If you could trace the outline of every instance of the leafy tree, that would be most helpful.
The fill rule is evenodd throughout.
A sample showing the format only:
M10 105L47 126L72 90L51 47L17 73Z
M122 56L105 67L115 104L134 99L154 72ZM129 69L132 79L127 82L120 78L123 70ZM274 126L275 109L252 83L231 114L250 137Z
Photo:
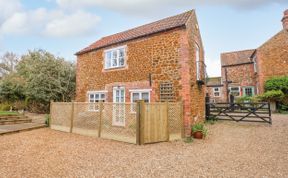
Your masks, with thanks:
M0 85L0 101L3 102L14 102L18 100L23 100L25 99L24 90L24 80L19 76L15 74L11 74L6 76L1 80Z
M0 58L0 76L4 77L4 76L8 75L13 72L15 72L15 68L19 61L19 58L15 53L11 52L7 52L2 56Z
M25 80L25 91L26 99L44 104L49 104L50 100L59 101L69 101L74 98L76 77L75 72L75 65L71 63L66 61L62 58L56 57L52 54L44 50L36 50L32 51L29 51L28 54L22 56L22 59L17 66L17 71L20 76Z

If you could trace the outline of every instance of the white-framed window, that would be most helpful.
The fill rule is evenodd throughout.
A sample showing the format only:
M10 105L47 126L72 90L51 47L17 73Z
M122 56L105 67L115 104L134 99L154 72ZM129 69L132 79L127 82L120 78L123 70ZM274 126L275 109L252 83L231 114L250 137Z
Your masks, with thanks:
M88 107L88 111L99 111L99 104L98 104L101 100L101 102L105 102L106 98L106 95L107 91L89 91L87 92L88 94L88 100L89 104Z
M199 80L201 79L200 70L201 70L200 67L201 67L200 64L200 51L199 47L197 43L195 43L195 49L196 63L196 79Z
M121 126L125 127L125 114L126 116L125 109L126 111L125 104L125 88L123 87L113 87L113 112L112 125L115 126Z
M246 87L243 87L243 96L248 96L249 97L254 96L254 87L250 86Z
M123 46L119 47L107 50L104 51L105 55L105 69L109 69L116 68L124 67L126 64L126 56L125 52L126 50L126 46Z
M231 95L236 96L240 96L240 87L238 86L234 86L236 87L229 87L230 93Z
M221 88L219 87L213 87L213 96L216 97L220 97L221 95Z
M136 89L138 90L129 90L130 92L131 108L131 112L136 112L136 101L140 100L144 100L144 102L149 103L150 101L150 93L151 89L138 89L140 90Z

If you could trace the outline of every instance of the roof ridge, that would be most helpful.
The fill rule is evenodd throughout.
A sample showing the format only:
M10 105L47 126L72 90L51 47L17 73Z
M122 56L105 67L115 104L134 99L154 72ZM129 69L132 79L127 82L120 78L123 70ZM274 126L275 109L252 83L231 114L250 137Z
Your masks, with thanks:
M185 14L194 13L192 12L196 10L193 9L188 11L187 11L180 14L178 14L167 17L154 21L138 26L130 28L131 29L124 30L120 32L115 33L110 35L105 36L101 38L99 39L101 39L115 35L116 35L129 31L137 29L147 25L152 25L150 24L161 22L159 21L167 20L171 18L173 18L177 16L180 16ZM187 19L186 22L188 19L187 17Z
M180 14L164 18L150 23L139 26L120 32L110 35L101 38L83 49L77 52L76 55L82 54L91 51L116 44L135 39L162 32L185 26L187 22L188 21L195 10L193 9L188 11L187 11Z
M257 48L253 49L248 49L235 51L230 51L221 53L221 55L224 54L228 54L240 52L253 51L257 49Z

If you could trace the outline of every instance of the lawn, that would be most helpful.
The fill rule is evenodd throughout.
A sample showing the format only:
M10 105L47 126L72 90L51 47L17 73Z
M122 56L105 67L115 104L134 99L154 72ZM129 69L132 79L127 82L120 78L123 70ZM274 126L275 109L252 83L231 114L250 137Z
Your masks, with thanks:
M208 137L204 140L195 140L191 143L186 143L182 141L167 143L169 142L141 146L91 137L55 131L48 128L8 135L0 136L0 177L269 177L286 178L288 174L287 164L288 166L288 119L287 115L273 115L273 125L261 123L239 123L226 121L219 121L213 125L209 125Z
M20 113L16 112L11 111L13 112L7 111L0 111L0 116L5 116L10 115L8 116L15 115L20 115L18 114Z

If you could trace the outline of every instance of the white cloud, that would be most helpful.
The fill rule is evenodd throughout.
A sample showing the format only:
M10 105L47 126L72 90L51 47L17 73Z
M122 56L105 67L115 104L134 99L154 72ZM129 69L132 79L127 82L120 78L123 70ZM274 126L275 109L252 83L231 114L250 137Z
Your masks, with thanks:
M79 36L86 35L90 32L96 31L98 24L100 20L100 17L96 15L91 13L78 10L79 11L67 11L60 8L56 8L51 10L48 10L44 8L40 8L31 10L25 10L21 5L20 0L12 0L8 1L0 0L0 4L1 10L3 4L3 11L0 11L0 36L7 35L43 35L51 37L74 37Z
M101 7L105 8L119 12L129 14L141 15L143 14L147 15L152 14L163 13L163 11L172 10L176 8L185 8L191 9L197 6L207 5L220 6L230 6L239 9L251 9L266 5L277 4L288 4L288 0L201 0L195 1L197 0L120 0L122 1L116 0L80 0L82 1L76 0L56 0L57 4L62 8L71 9Z
M45 25L44 34L50 36L61 37L65 37L63 36L69 37L77 35L86 34L92 31L94 31L97 25L101 18L96 15L81 11L76 12L76 13L69 15L61 13L59 14L62 14L56 17L58 18L53 18Z

